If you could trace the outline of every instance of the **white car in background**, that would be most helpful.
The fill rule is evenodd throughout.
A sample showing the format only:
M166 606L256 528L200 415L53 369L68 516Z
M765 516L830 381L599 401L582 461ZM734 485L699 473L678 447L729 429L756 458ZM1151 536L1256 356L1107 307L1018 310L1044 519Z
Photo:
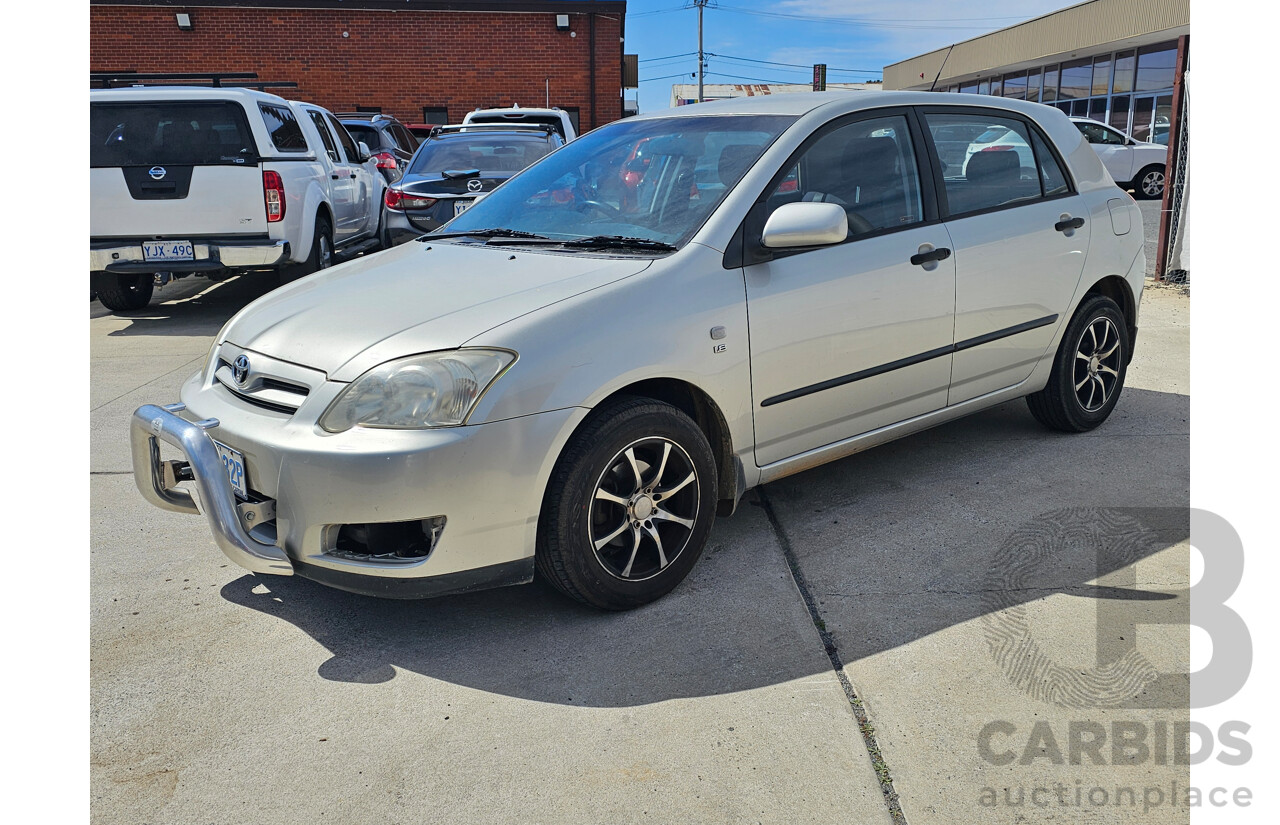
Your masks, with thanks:
M1073 117L1071 121L1097 153L1108 171L1121 188L1134 190L1136 197L1143 199L1154 199L1162 197L1164 193L1168 146L1135 140L1116 129L1101 122L1085 118ZM1166 141L1168 128L1165 124Z

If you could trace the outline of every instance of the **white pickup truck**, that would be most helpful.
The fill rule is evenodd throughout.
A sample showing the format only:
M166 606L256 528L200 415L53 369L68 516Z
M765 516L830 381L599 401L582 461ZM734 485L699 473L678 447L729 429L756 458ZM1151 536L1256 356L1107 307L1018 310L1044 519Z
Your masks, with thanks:
M90 248L91 288L103 305L115 311L145 308L157 283L194 274L216 277L258 270L298 275L324 268L337 260L377 247L384 183L366 147L355 142L331 113L312 104L288 101L273 94L236 88L154 86L91 91Z

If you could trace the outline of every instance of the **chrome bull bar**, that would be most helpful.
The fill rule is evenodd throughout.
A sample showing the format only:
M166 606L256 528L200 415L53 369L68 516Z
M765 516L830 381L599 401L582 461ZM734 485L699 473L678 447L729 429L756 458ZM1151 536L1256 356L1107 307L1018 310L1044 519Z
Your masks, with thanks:
M166 406L145 405L137 409L132 416L130 434L133 470L137 487L145 499L161 509L199 515L202 509L210 524L215 542L229 559L252 572L291 576L294 567L281 547L259 541L244 529L221 459L207 430L219 425L215 418L190 423L176 414L185 409L184 403ZM161 460L159 439L182 451L186 463ZM199 506L190 491L176 488L177 482L191 480L199 492Z

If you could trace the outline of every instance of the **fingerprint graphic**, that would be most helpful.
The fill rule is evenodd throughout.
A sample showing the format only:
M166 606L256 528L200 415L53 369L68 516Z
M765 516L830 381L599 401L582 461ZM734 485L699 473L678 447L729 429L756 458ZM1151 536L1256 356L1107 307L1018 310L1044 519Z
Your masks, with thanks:
M1117 659L1089 668L1059 665L1038 644L1032 631L1027 602L1062 590L1051 583L1061 579L1060 570L1078 567L1086 571L1080 581L1096 578L1104 559L1109 569L1123 568L1149 555L1155 537L1136 520L1117 509L1071 508L1048 513L1016 530L996 552L988 573L982 599L984 635L994 659L1014 685L1035 699L1070 708L1114 707L1133 699L1161 675L1133 645Z

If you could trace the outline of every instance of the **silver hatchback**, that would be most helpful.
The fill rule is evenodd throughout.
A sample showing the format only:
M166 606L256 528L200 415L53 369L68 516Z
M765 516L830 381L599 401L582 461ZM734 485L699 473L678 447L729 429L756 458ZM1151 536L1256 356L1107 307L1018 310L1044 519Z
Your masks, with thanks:
M255 573L296 574L357 593L418 598L544 578L569 596L605 610L637 607L674 589L698 560L715 515L730 514L746 490L1019 396L1049 428L1080 433L1104 422L1120 396L1134 344L1145 265L1140 214L1066 116L1050 106L966 95L880 92L788 95L725 101L626 119L589 133L526 169L436 232L387 252L324 270L260 298L230 320L175 405L140 407L132 422L133 466L141 493L161 508L205 515L221 549ZM997 146L938 153L939 136L980 135L994 128L1008 130Z

